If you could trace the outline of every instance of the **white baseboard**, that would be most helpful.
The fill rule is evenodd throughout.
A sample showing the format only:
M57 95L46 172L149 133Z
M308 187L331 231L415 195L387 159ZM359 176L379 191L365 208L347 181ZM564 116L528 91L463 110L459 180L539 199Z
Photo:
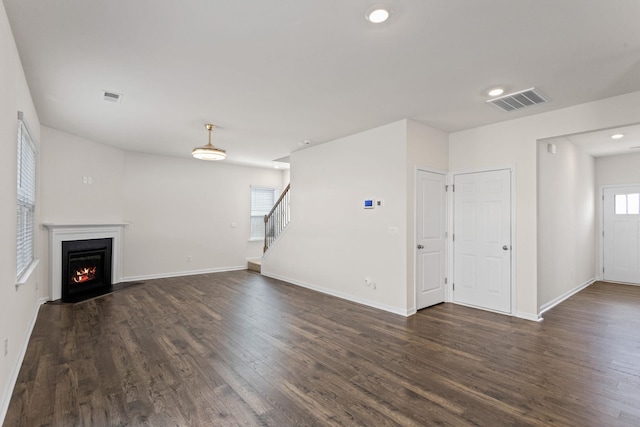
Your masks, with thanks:
M472 305L454 301L451 301L451 303L471 308L490 312L502 315L520 318L526 320L538 322L542 320L542 316L529 313L521 312L513 311L515 312L505 312L491 309Z
M607 280L602 279L598 279L598 281L601 281L607 283L624 285L633 286L640 286L640 284L638 283L622 282Z
M333 290L296 280L275 274L262 272L262 275L279 280L315 291L340 298L345 300L381 310L402 316L407 317L411 314L411 310L405 310L395 307L360 298L355 297L351 295Z
M50 297L44 297L37 300L36 304L31 323L30 323L29 328L21 347L8 384L3 394L2 399L0 402L0 425L3 425L8 409L13 391L23 362L33 329L35 325L40 306L48 301Z
M208 269L187 271L166 273L162 273L147 275L136 276L122 277L120 281L123 282L130 282L148 280L166 278L196 275L212 273L244 270L248 269L246 265L242 266L237 266L214 268Z
M537 315L528 313L516 312L512 314L515 317L536 322L539 322L543 320L542 316L539 314Z
M581 284L575 288L555 298L547 303L543 304L540 308L540 315L554 307L567 299L582 290L594 283L597 280L594 278L592 278L587 281Z

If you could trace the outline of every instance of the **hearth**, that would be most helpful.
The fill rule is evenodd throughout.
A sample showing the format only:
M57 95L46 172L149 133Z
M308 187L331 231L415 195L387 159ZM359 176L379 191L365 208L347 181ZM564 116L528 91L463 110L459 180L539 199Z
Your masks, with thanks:
M62 259L61 296L63 302L75 302L90 298L110 292L112 284L112 238L103 238L101 239L71 240L62 242Z

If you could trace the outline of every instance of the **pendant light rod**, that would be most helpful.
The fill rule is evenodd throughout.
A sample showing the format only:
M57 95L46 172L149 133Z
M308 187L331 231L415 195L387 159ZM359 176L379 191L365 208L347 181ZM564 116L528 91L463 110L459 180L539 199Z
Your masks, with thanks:
M205 124L205 127L208 131L208 144L206 145L212 145L211 140L211 136L212 132L215 128L215 125L213 124Z

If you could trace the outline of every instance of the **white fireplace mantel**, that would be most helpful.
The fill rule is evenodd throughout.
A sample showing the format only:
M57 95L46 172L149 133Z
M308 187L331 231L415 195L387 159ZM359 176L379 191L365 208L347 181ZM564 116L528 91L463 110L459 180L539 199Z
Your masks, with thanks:
M50 281L50 300L54 301L61 298L62 279L62 242L67 241L108 238L112 238L112 282L117 283L121 281L122 275L123 229L128 223L94 224L64 224L46 223L42 225L49 230L49 259Z

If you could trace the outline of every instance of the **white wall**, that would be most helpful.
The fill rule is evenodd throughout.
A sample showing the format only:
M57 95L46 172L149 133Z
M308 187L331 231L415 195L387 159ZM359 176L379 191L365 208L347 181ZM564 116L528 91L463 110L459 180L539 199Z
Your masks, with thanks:
M401 314L407 314L406 234L407 187L406 158L407 124L404 120L303 150L291 153L291 222L284 235L272 248L263 260L262 268L263 274ZM384 207L370 210L363 209L363 201L367 198L384 199ZM364 285L365 276L376 282L376 290Z
M279 170L238 166L219 162L205 162L189 158L177 158L123 151L43 126L42 181L43 221L53 223L132 223L124 229L123 262L123 280L129 280L245 268L247 258L259 257L262 252L262 242L249 242L250 185L278 188L283 188L284 173ZM92 184L84 184L83 177L91 177Z
M41 195L42 207L42 219L44 223L99 223L122 222L124 215L124 205L123 194L125 171L125 151L114 148L43 126L42 131L42 191ZM91 184L83 182L84 177L91 178Z
M538 142L538 238L537 242L538 258L538 303L541 311L593 281L596 275L595 262L595 239L596 235L595 218L595 183L594 158L563 137ZM547 144L555 144L556 154L548 153Z
M537 140L635 123L640 122L640 92L632 93L550 112L453 133L449 137L449 167L451 171L473 170L514 165L516 169L516 216L515 255L515 281L516 305L513 310L515 315L533 319L538 317L537 276Z
M17 375L33 322L39 305L46 292L46 286L41 285L43 266L39 265L24 284L16 289L16 195L18 111L23 111L25 119L38 146L40 139L40 123L31 98L12 33L7 18L4 5L0 5L0 196L2 200L0 207L0 425L4 418L11 395L13 384ZM40 188L36 188L36 223L40 217ZM43 249L36 240L36 258L42 258ZM4 340L8 338L8 355L4 355ZM43 233L37 229L38 238ZM37 160L38 175L40 159Z
M444 132L408 119L407 124L407 242L407 306L410 312L415 310L415 301L416 291L415 287L416 271L415 263L416 259L416 240L415 195L416 173L417 169L447 172L448 166L448 134Z
M596 181L596 188L606 185L640 184L640 153L628 154L595 158Z
M250 207L250 185L281 189L283 185L283 173L279 170L238 166L229 164L134 153L125 153L124 221L133 225L125 229L124 260L124 274L127 280L152 276L163 276L186 273L246 268L246 259L260 257L262 253L263 241L249 241Z
M282 191L289 183L290 185L290 169L283 169L282 172Z

